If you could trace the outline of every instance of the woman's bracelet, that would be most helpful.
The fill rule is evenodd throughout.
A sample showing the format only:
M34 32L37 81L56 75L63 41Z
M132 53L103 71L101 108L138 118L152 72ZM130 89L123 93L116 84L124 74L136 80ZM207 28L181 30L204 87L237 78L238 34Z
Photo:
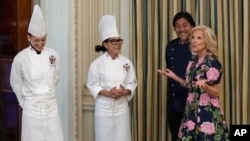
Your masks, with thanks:
M180 84L182 87L186 87L187 83L183 80Z

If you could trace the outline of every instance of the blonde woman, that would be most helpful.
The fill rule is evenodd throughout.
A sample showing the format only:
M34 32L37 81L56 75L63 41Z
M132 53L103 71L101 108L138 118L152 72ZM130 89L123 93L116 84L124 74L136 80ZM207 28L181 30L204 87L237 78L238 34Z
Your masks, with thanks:
M176 81L188 89L188 96L184 113L179 131L178 140L193 141L193 140L202 141L206 140L209 141L222 141L229 140L229 133L219 101L219 87L220 81L222 74L222 66L218 59L217 52L217 41L216 37L214 33L209 27L202 25L192 28L190 43L190 47L191 51L197 53L192 58L189 63L186 70L186 79L184 80L168 69L166 71L158 70L159 73L172 79Z

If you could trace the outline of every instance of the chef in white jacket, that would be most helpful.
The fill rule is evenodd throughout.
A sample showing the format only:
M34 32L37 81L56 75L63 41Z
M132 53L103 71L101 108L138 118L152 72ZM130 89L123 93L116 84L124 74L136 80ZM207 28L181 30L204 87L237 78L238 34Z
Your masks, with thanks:
M101 19L99 25L99 29L101 36L102 41L102 45L97 45L95 49L98 53L98 51L103 51L104 53L91 63L88 74L87 86L89 89L95 100L95 141L131 141L131 133L130 112L128 103L133 97L135 90L137 86L137 82L133 65L129 59L120 54L122 46L123 41L120 37L116 25L116 21L114 16L110 15L104 15Z
M23 111L22 118L21 141L64 141L63 137L61 125L55 94L57 84L59 80L59 57L56 51L52 49L45 46L47 33L45 23L40 7L37 5L35 5L29 25L27 38L30 43L28 47L19 52L15 57L12 65L11 72L10 81L12 88L16 95L19 103Z

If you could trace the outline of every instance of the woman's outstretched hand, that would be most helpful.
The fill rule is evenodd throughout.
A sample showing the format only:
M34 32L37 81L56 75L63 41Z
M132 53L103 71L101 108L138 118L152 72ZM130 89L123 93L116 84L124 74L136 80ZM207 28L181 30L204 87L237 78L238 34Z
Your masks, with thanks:
M162 70L158 69L157 72L160 74L173 79L175 76L176 78L176 74L172 71L170 69Z

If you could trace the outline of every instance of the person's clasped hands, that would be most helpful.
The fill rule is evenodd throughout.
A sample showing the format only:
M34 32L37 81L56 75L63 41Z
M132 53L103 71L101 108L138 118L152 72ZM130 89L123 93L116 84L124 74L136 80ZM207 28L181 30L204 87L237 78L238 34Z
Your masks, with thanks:
M125 87L121 85L120 86L119 90L117 87L115 87L111 88L109 92L109 96L116 99L116 98L120 98L121 97L129 94L130 93L129 90L125 89Z

